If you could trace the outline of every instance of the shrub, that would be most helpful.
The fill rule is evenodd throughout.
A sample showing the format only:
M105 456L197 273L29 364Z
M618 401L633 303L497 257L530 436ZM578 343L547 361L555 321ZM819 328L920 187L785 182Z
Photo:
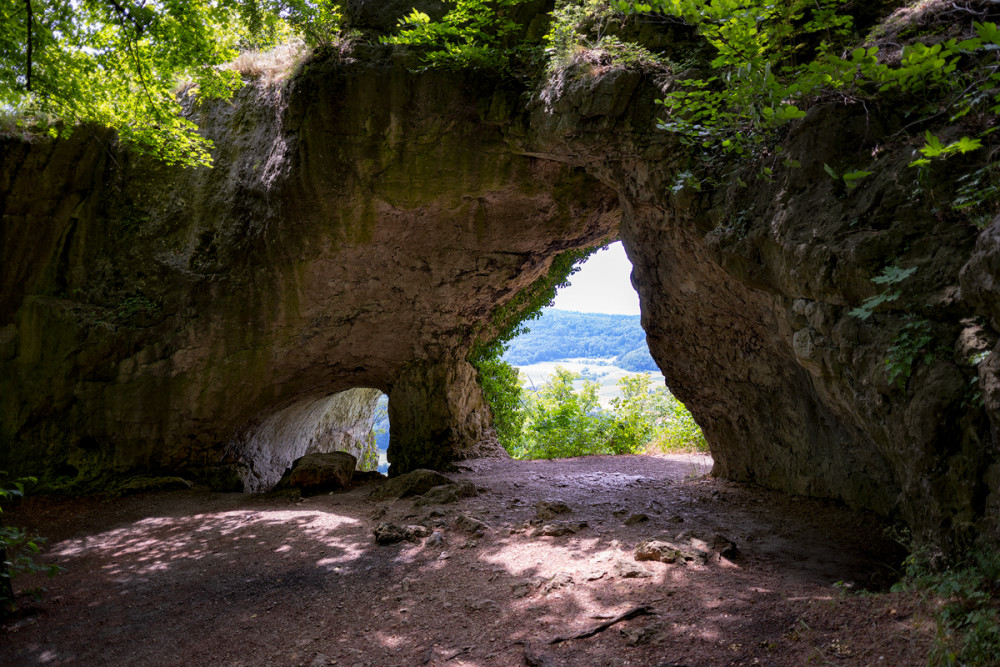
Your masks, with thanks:
M13 578L22 574L46 573L51 577L63 569L56 565L45 565L35 562L44 539L30 534L23 529L3 525L0 520L0 618L6 617L17 609L12 583ZM0 519L2 519L3 501L23 497L25 485L34 482L34 478L23 478L9 482L0 482ZM26 591L37 599L45 589L36 588ZM0 471L0 476L6 477L6 473Z

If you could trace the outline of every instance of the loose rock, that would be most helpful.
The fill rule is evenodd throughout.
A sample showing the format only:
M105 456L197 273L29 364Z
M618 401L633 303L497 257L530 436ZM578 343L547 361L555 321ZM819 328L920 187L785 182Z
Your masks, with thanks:
M587 527L587 522L573 522L561 521L543 525L535 530L534 536L549 536L556 537L573 534Z
M420 497L415 500L414 507L420 507L435 504L447 504L457 502L460 498L474 497L478 495L478 491L476 487L472 482L467 481L463 481L455 484L446 484L433 487L426 492Z
M376 543L380 545L388 545L400 542L407 539L407 534L405 529L400 526L386 522L383 522L376 525L373 531Z
M613 567L613 572L615 576L626 579L635 578L647 578L652 576L651 572L645 568L627 560L618 560Z
M543 500L535 504L536 512L536 517L541 520L546 520L551 519L560 514L568 513L572 510L566 503L560 500Z
M392 498L400 498L423 494L436 486L453 484L452 480L445 476L432 470L418 469L391 479L384 484L373 490L369 497L372 500L377 501Z
M477 518L463 514L458 516L454 521L454 528L460 531L470 533L477 536L481 536L489 527L486 523Z

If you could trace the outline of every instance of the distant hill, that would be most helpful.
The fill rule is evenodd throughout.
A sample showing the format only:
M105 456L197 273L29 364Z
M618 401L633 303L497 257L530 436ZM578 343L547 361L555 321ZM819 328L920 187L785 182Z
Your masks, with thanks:
M540 318L527 323L529 331L510 342L508 351L503 355L503 360L515 366L523 366L540 362L579 358L597 358L612 359L611 364L632 372L658 372L658 368L649 353L644 332L640 324L640 316L586 313L548 309L544 309Z

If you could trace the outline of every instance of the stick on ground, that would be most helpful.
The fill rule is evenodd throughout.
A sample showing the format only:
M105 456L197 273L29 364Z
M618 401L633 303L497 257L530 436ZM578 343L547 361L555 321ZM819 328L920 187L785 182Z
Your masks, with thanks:
M570 636L560 636L549 640L548 644L555 644L570 640L590 637L603 631L622 621L633 618L637 616L654 614L652 607L645 605L641 605L626 611L605 622L600 624L589 630Z

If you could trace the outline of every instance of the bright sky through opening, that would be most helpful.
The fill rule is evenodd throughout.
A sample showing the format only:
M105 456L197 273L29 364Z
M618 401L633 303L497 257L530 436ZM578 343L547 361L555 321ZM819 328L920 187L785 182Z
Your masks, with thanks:
M632 267L620 242L615 242L606 249L597 252L584 262L580 271L570 278L570 285L558 291L554 300L554 308L579 312L635 315L639 314L639 299L630 282L630 275Z

